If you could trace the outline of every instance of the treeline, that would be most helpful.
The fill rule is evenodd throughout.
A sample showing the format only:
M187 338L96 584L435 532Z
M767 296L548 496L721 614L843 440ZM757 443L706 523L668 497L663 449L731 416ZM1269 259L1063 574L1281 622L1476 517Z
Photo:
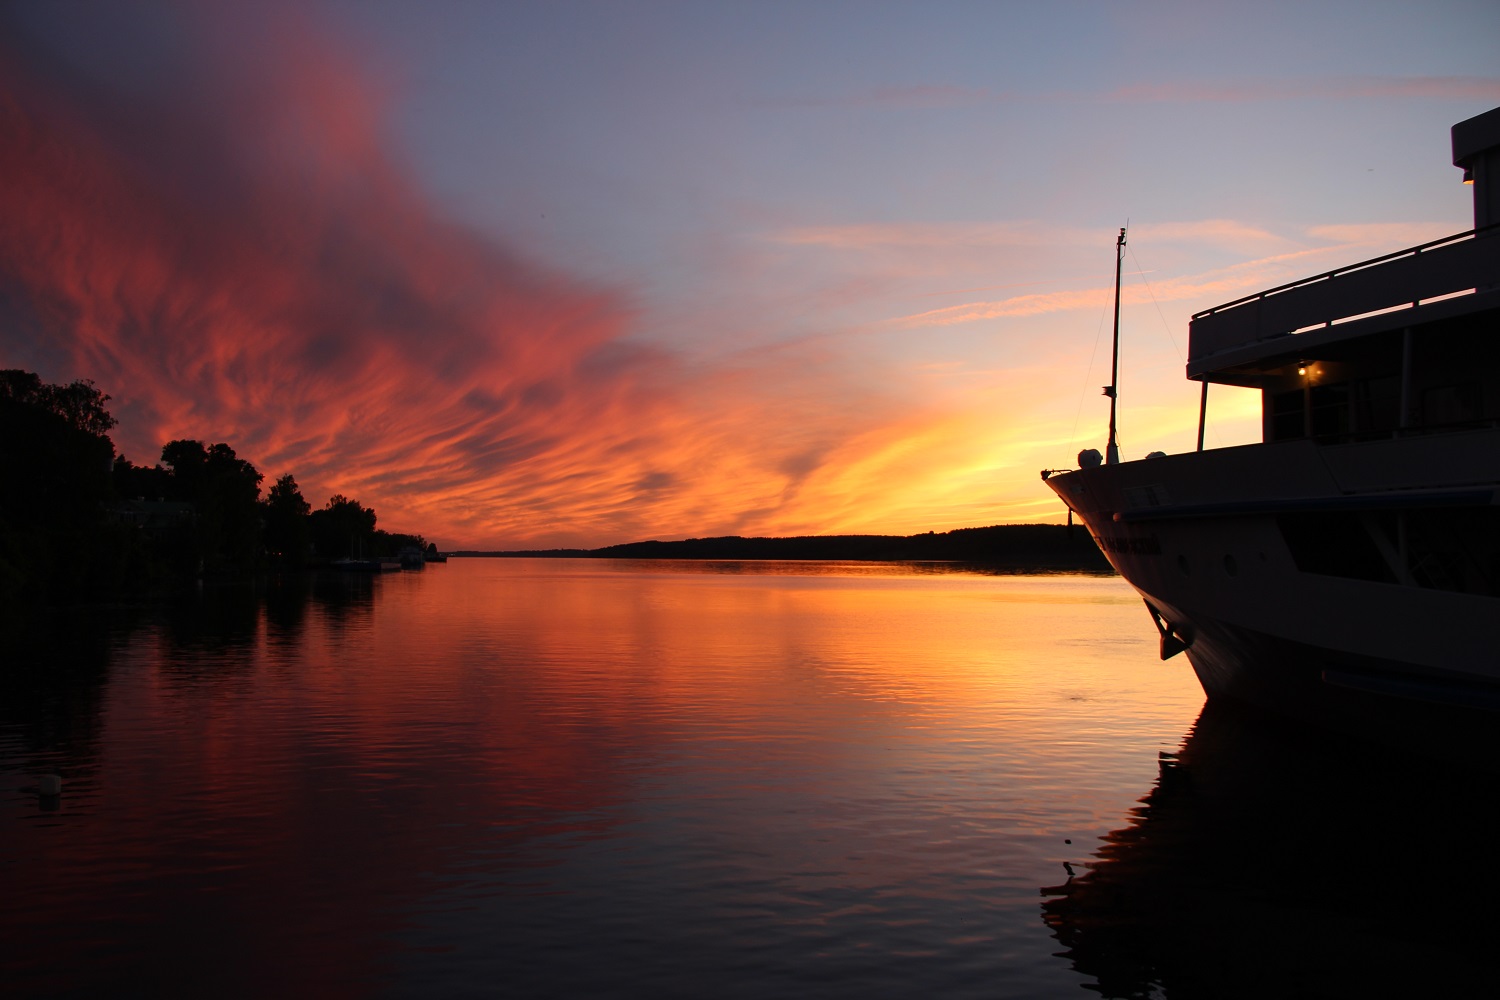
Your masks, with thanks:
M963 562L1018 569L1073 569L1110 571L1110 566L1085 529L1049 524L1023 524L968 528L903 536L863 535L803 536L781 538L728 536L670 541L644 541L591 549L559 549L521 552L457 552L453 555L670 559L895 561Z
M272 568L295 569L343 558L395 557L405 549L429 550L423 537L378 530L376 511L338 494L319 509L313 510L290 473L279 478L262 497L263 474L226 444L184 440L168 442L157 465L137 465L116 453L108 432L117 424L104 405L110 400L87 379L60 386L43 383L36 374L20 370L0 370L0 467L8 471L0 493L0 597L60 598L111 592L139 584L198 575L243 574Z

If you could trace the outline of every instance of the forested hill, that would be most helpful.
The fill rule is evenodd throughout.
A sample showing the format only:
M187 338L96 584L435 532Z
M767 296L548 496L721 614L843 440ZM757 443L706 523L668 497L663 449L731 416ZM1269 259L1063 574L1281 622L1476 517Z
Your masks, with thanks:
M1109 565L1084 528L1045 524L1025 524L967 528L905 536L869 535L804 536L780 538L730 536L669 541L643 541L592 549L564 549L492 552L460 551L452 555L615 558L885 561L958 561L1015 568L1109 570Z

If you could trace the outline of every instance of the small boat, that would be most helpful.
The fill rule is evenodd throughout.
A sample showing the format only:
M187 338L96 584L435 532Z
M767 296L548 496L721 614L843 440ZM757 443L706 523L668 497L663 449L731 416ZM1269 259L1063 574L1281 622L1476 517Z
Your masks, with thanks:
M1115 385L1110 385L1111 424L1107 456L1086 449L1076 470L1045 470L1042 477L1087 528L1114 567L1141 595L1159 636L1162 659L1184 653L1210 700L1239 701L1336 729L1393 732L1446 744L1461 731L1495 731L1500 702L1500 650L1493 635L1500 618L1500 112L1499 108L1453 126L1453 160L1473 186L1475 225L1471 230L1267 290L1197 313L1191 321L1187 377L1203 384L1197 452L1122 462L1114 434ZM1264 399L1261 443L1205 451L1202 427L1212 384L1257 388Z

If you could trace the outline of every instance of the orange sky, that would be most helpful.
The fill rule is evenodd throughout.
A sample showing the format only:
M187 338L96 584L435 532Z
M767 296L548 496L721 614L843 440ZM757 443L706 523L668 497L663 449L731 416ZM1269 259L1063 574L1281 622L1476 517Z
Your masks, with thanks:
M116 448L136 463L154 461L170 438L226 441L268 477L292 472L315 507L336 491L376 508L383 528L421 532L444 547L594 546L652 537L921 531L1014 521L1059 520L1063 511L1036 480L1039 468L1068 466L1080 446L1102 447L1114 231L1123 219L1093 225L1061 214L999 217L975 207L978 221L803 211L740 200L724 233L690 233L675 272L656 257L632 265L627 222L592 216L600 256L560 254L558 240L463 217L422 156L397 142L419 74L386 73L381 52L283 11L251 29L211 17L181 18L188 46L157 78L0 45L0 365L36 369L50 382L90 377L113 398ZM1181 378L1187 314L1255 289L1463 227L1460 209L1421 217L1290 225L1235 218L1142 219L1133 228L1125 304L1133 351L1121 373L1125 453L1190 447L1198 392ZM1212 446L1253 435L1256 401L1227 395L1215 400ZM1500 85L1467 79L1438 96L1472 103ZM1442 167L1443 148L1423 152Z

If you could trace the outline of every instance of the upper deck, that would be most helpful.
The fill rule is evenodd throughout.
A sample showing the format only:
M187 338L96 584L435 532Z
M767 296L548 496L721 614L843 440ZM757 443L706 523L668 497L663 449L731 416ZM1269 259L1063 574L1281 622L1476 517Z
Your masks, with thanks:
M1191 321L1187 374L1191 378L1246 384L1245 369L1299 354L1312 354L1332 343L1500 306L1500 224L1473 230L1269 289L1196 314Z
M1333 355L1348 358L1364 352L1364 346L1345 342L1428 325L1500 308L1500 107L1456 124L1452 129L1452 159L1473 189L1475 229L1273 288L1196 314L1191 321L1188 378L1248 386L1267 387L1267 376L1276 368L1302 368L1297 359Z

